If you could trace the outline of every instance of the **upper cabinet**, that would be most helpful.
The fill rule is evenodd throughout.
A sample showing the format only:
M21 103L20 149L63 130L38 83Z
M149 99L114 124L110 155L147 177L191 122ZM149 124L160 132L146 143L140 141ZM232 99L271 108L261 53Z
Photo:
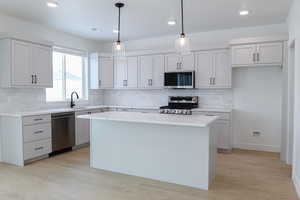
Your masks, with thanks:
M113 63L113 58L109 57L101 57L96 53L90 55L90 89L109 89L113 88L113 70L114 72Z
M115 59L114 68L115 68L114 75L115 76L114 83L115 83L114 87L119 89L130 88L137 88L138 86L138 58L137 56L133 56L131 57L123 58L119 59Z
M194 54L184 55L174 54L170 54L165 56L165 71L167 72L186 71L194 71L195 69L195 59Z
M281 42L273 42L269 43L254 44L248 45L242 45L232 46L232 66L234 67L251 66L282 66L283 62L283 43Z
M138 87L141 88L147 88L156 89L163 88L164 74L164 56L162 55L148 55L144 56L140 56L139 59L139 72Z
M30 42L26 42L17 40L7 39L2 39L0 42L0 66L1 72L0 74L1 78L0 82L2 87L28 87L49 88L53 87L52 60L52 47L46 45L34 44Z
M226 48L225 50L211 51L204 51L198 52L195 54L196 60L196 72L195 76L196 82L196 88L231 88L231 66L229 60L229 52Z

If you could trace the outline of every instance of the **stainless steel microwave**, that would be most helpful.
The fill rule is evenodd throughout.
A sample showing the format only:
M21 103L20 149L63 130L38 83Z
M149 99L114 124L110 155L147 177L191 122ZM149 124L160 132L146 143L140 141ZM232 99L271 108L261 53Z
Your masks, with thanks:
M164 75L164 86L165 88L184 89L190 89L195 88L195 71L187 71L185 72L166 72Z

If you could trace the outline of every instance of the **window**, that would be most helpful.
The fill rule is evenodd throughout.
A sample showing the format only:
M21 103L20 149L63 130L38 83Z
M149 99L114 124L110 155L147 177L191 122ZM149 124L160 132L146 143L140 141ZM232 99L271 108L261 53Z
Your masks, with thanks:
M75 91L77 92L81 100L88 100L87 77L87 69L86 56L83 54L75 53L72 51L68 52L65 50L58 49L53 51L53 88L46 89L46 97L47 101L64 101L69 100L72 92Z

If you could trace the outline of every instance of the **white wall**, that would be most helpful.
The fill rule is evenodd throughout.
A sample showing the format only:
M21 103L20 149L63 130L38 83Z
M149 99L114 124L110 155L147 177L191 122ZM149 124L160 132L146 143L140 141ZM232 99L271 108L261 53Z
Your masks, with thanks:
M244 149L251 149L256 150L280 152L281 138L281 124L282 78L282 69L279 67L257 67L253 68L237 68L233 69L233 106L234 104L233 122L234 146ZM253 131L257 131L261 132L261 136L253 136Z
M299 196L300 196L300 122L299 124L300 116L300 68L298 67L300 64L300 11L299 13L300 7L300 1L298 0L294 0L290 10L289 19L288 17L289 29L290 41L296 40L295 41L295 68L294 72L295 76L294 82L295 80L294 95L294 150L293 159L294 157L293 166L293 180Z
M6 33L23 38L35 38L38 40L44 40L53 42L57 46L65 47L69 48L76 49L93 52L100 48L101 44L91 40L84 39L62 32L42 26L43 25L36 24L12 17L5 15L0 13L0 33ZM46 99L45 89L6 89L0 88L0 111L11 110L27 110L43 108L54 106L68 106L68 104L47 104ZM90 99L89 104L101 104L102 100L102 91L90 91Z

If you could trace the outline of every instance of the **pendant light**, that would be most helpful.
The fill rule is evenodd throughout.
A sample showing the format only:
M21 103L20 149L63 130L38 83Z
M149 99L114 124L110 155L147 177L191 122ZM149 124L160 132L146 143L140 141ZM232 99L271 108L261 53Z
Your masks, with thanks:
M119 2L115 4L115 7L119 8L118 9L118 37L117 41L114 42L113 47L113 56L116 57L120 57L118 58L125 57L125 47L123 42L121 42L120 37L120 29L121 13L121 8L125 6L125 4L120 2Z
M183 4L183 0L181 0L181 25L182 31L179 38L175 40L175 48L177 52L183 55L189 54L191 53L190 48L190 39L185 35L184 30L184 19Z

